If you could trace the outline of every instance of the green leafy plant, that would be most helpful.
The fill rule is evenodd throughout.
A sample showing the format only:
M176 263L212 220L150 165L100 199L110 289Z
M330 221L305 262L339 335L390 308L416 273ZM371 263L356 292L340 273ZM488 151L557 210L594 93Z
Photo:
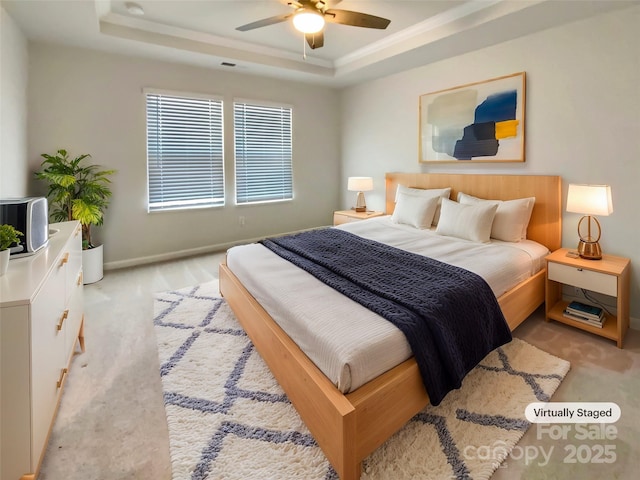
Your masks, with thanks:
M7 250L13 243L17 243L19 241L19 237L24 235L23 233L17 230L11 225L6 224L2 224L0 227L0 251Z
M98 165L84 165L82 161L92 157L87 153L71 159L65 149L59 149L55 155L41 154L45 159L41 165L41 170L36 173L37 178L47 181L50 186L47 195L50 205L50 217L57 222L73 220L78 220L82 226L83 249L94 248L91 237L91 225L103 225L103 215L108 206L112 193L110 189L110 177L116 170L103 169Z

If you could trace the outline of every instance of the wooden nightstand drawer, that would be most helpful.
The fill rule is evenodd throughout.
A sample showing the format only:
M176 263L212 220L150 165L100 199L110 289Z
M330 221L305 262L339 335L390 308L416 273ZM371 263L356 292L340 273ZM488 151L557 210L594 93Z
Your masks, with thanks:
M334 214L333 221L334 226L340 225L342 224L354 222L361 221L362 219L354 217L343 215L338 214Z
M548 278L559 283L567 284L612 296L617 296L617 276L606 274L585 269L578 267L574 267L553 262L549 262L548 267Z
M384 212L375 211L357 212L353 210L347 210L343 211L335 211L333 215L333 225L335 226L347 223L355 222L365 220L376 217L384 215Z

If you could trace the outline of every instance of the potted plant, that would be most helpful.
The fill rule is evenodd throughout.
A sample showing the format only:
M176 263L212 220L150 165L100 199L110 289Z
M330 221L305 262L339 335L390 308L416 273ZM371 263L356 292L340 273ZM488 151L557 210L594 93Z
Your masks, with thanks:
M10 246L19 241L19 237L24 235L23 233L15 229L12 225L6 224L2 224L0 227L0 276L4 275L7 270L10 257Z
M83 261L83 276L85 284L93 283L101 279L103 275L103 256L102 245L93 245L91 234L91 225L102 225L104 212L108 206L112 193L110 189L110 177L116 170L103 169L98 165L93 164L85 165L82 160L92 157L88 154L83 154L75 158L69 158L67 150L59 149L55 155L41 154L44 159L41 165L41 170L36 173L37 178L47 181L49 185L47 196L49 198L50 216L56 222L78 220L82 227Z

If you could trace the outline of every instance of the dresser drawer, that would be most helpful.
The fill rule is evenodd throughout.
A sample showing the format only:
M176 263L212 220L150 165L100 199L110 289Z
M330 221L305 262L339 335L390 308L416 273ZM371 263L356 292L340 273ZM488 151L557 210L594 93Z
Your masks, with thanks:
M617 278L616 276L585 269L560 264L553 262L548 262L548 278L554 281L597 292L612 296L617 296Z
M82 231L79 225L74 232L73 236L68 241L65 247L63 256L64 266L66 270L66 299L68 300L78 286L78 278L82 269Z
M83 294L82 277L81 272L78 272L77 279L77 284L72 295L67 302L68 316L65 327L65 352L67 356L67 362L73 355L75 346L83 319Z
M31 305L31 384L32 406L32 451L41 452L45 446L50 424L54 414L60 389L59 383L64 377L65 362L64 353L66 337L66 330L69 312L64 303L64 275L53 275L47 280ZM38 457L32 456L32 471L36 470Z

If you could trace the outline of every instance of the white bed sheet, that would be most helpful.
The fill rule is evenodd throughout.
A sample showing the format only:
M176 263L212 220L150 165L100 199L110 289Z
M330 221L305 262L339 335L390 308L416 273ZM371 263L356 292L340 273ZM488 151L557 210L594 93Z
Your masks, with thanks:
M260 244L249 244L228 249L227 265L262 306L318 367L343 393L350 392L411 357L411 350L404 336L393 324L331 288ZM415 253L423 254L477 273L485 279L497 297L539 270L548 251L545 247L530 240L514 243L494 241L484 244L438 235L433 231L416 229L412 227L391 222L390 217L385 216L335 227Z

